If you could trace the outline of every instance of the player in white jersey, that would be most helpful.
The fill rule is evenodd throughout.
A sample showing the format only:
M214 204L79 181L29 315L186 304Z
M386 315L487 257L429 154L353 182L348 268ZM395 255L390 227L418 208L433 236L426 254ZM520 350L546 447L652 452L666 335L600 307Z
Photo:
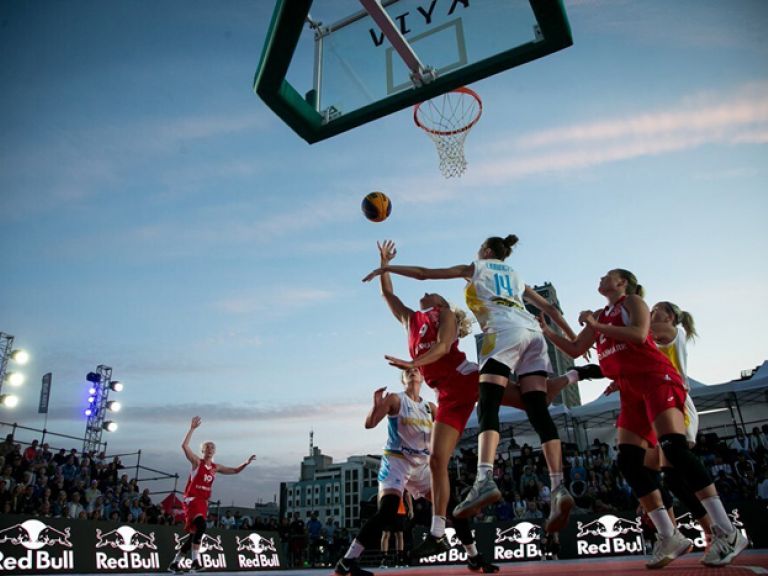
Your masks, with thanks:
M672 302L664 301L655 304L651 311L651 332L659 350L667 356L683 378L685 389L690 390L687 371L687 342L694 339L697 335L693 318L689 312L682 310ZM646 451L647 463L650 467L662 470L665 484L686 506L694 519L698 521L705 533L707 548L703 562L718 564L719 558L715 557L711 544L713 540L712 526L708 514L685 481L685 475L671 466L661 450L656 447L654 451ZM699 417L689 393L685 400L685 411L686 437L691 448L695 445L698 432ZM674 518L674 510L669 506L670 515Z
M364 550L376 547L380 532L395 519L405 490L414 498L431 498L431 482L429 460L431 436L436 405L422 399L420 393L423 377L418 368L409 368L401 373L405 390L399 393L385 393L386 387L377 389L373 396L373 405L365 420L365 428L373 428L387 416L388 434L378 474L379 491L377 512L365 523L345 554L335 565L335 574L342 576L373 576L372 572L359 567L357 560ZM470 557L479 556L471 536L464 546ZM498 567L482 562L478 566L477 571L498 571ZM467 524L465 532L470 536L472 532Z
M519 239L514 234L504 238L492 237L483 242L478 252L478 259L470 264L438 269L409 266L383 266L370 273L363 281L368 281L381 274L389 272L421 280L463 278L467 281L466 300L483 330L483 343L479 358L480 369L478 413L479 427L478 474L468 497L453 510L456 517L468 517L483 507L502 498L493 480L493 465L499 440L499 410L505 390L514 372L520 387L522 401L530 422L540 438L550 474L552 495L550 516L545 526L547 532L557 532L565 526L574 501L562 482L562 451L558 431L547 409L547 376L551 371L546 342L537 321L525 308L525 301L535 306L555 322L570 337L576 336L556 307L548 302L522 281L518 273L504 262Z

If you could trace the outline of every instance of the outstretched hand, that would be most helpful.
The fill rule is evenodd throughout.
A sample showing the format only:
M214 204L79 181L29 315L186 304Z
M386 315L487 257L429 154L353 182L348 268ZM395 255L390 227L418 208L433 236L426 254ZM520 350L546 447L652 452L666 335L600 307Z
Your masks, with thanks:
M383 404L385 399L389 394L385 392L387 387L381 387L374 391L373 398L373 404L375 408Z
M545 336L552 332L552 331L547 322L545 316L545 314L541 313L536 317L541 328L542 332Z
M400 359L389 355L385 355L385 359L387 360L390 365L403 370L407 370L415 367L414 362L412 361Z
M257 457L256 456L255 454L252 454L248 459L246 463L246 464L250 464L254 461L255 461Z
M590 327L594 329L597 324L597 321L592 311L588 310L584 310L579 315L578 321L580 325L585 325Z
M365 277L364 277L362 281L364 282L368 282L372 280L378 276L384 273L386 271L382 268L377 268L371 272Z
M192 420L190 426L191 429L195 429L199 427L201 424L202 420L200 416L196 416L192 418Z
M377 246L379 250L381 259L381 265L386 266L389 262L395 258L397 252L394 241L386 240L382 242L377 242Z

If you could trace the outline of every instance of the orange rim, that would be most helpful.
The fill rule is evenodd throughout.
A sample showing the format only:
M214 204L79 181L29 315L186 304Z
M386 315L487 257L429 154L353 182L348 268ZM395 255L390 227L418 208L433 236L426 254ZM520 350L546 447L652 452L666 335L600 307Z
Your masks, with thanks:
M468 95L476 100L478 107L477 113L473 119L464 126L453 130L436 130L424 125L419 119L420 106L425 102L418 103L414 107L414 121L416 125L427 133L439 136L450 136L466 132L474 126L480 118L483 109L481 97L472 90L466 87L461 87L448 92L451 93L458 93Z

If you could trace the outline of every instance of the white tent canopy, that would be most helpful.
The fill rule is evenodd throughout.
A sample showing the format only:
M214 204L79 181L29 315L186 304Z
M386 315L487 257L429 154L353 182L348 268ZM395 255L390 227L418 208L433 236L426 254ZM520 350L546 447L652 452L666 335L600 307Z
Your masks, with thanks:
M709 419L707 415L700 416L700 428L718 421L733 427L740 426L748 427L749 418L744 418L743 414L748 412L761 420L768 421L768 361L766 361L749 376L721 384L707 385L689 377L690 395L699 412L717 411L721 409L729 412L727 421L723 421L723 417ZM619 393L606 396L602 395L587 404L570 409L563 405L551 405L549 411L559 429L565 433L560 435L563 440L575 439L579 437L601 435L600 431L610 433L614 426L619 412ZM515 437L535 435L524 411L509 407L502 407L500 411L500 423L512 426ZM477 417L473 414L467 425L468 429L477 428ZM603 386L598 381L593 384Z

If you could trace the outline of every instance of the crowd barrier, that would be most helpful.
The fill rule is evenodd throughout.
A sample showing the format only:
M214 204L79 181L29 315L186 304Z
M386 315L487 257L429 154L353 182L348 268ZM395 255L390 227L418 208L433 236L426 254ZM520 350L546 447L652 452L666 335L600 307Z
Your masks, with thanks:
M641 520L633 511L613 514L593 515L574 515L565 529L560 532L558 558L565 559L587 557L594 558L612 556L642 555L647 553L644 530ZM512 562L541 560L543 551L543 520L517 520L509 522L481 523L473 525L478 551L493 562ZM726 506L733 524L751 539L755 548L768 548L768 501L731 503ZM466 553L454 531L450 527L447 531L452 547L448 552L419 560L422 565L451 564L461 564L467 561ZM694 541L695 550L702 551L705 545L704 533L688 512L677 518L678 529ZM414 534L414 542L421 541L424 529Z
M0 517L0 574L100 573L164 571L187 536L176 527L153 525L132 525L6 515ZM560 534L559 559L594 557L640 555L646 552L642 522L633 512L575 517ZM287 568L276 532L234 531L212 529L204 535L201 547L201 562L207 571L259 571ZM478 523L473 526L479 551L493 562L512 562L540 560L542 555L542 520ZM755 548L768 548L768 502L758 501L729 504L728 509L732 522L750 538ZM466 554L454 532L450 527L447 531L452 547L448 552L419 560L424 565L466 563ZM698 551L704 548L704 535L688 513L677 518L680 530L693 540ZM420 542L424 529L414 530L414 542Z
M0 517L0 574L110 573L115 572L165 572L176 552L188 537L176 527L145 524L127 524L5 515ZM211 530L204 534L200 550L200 561L207 571L257 571L282 568L285 563L278 542L277 534L273 532ZM189 560L185 560L181 567L189 569Z

